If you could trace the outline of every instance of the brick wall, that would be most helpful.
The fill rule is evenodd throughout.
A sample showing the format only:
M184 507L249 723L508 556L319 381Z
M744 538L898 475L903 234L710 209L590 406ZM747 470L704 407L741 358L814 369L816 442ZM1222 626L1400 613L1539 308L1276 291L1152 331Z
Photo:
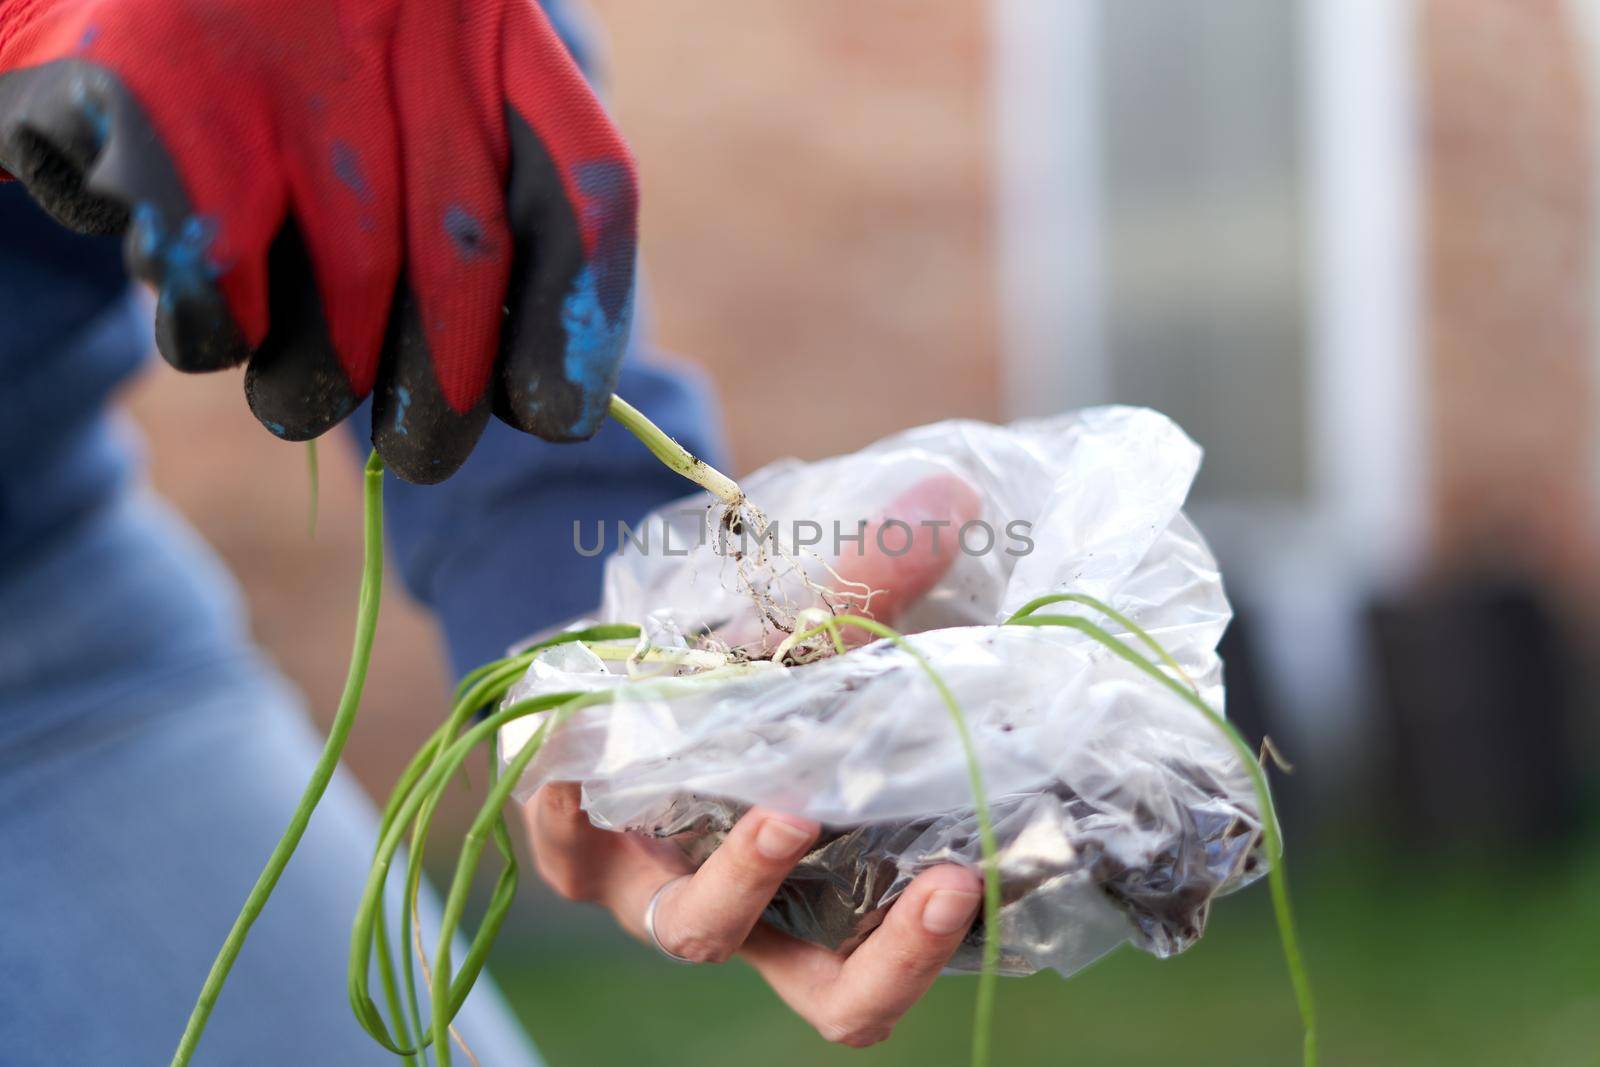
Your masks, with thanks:
M615 111L639 158L642 181L644 258L660 342L710 369L724 398L738 471L787 455L817 457L859 447L893 430L959 414L994 419L999 411L991 242L988 11L987 0L591 0L610 42L609 79Z
M1443 570L1490 567L1534 572L1561 585L1596 579L1594 485L1596 399L1594 389L1594 220L1590 100L1577 39L1560 0L1424 0L1420 38L1424 125L1426 309L1434 562Z

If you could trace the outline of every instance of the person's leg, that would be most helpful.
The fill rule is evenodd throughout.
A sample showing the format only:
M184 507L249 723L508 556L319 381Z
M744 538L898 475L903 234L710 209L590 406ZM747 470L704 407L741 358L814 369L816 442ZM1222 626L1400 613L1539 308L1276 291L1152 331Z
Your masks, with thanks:
M0 583L0 1063L155 1064L169 1059L213 956L296 802L320 746L293 694L249 646L221 569L185 527L149 501L124 501L86 525L58 549ZM375 812L351 779L336 777L276 892L251 934L200 1044L196 1064L386 1065L399 1062L359 1029L348 1004L345 977L350 925L376 838ZM538 1061L490 982L484 980L457 1021L481 1063L522 1067Z

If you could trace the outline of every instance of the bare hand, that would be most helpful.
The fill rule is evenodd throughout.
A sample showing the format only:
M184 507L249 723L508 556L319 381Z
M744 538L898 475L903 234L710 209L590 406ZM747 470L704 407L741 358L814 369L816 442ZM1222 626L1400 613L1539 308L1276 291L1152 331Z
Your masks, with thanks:
M651 897L665 884L654 925L663 948L695 962L723 962L738 954L748 960L786 1003L828 1040L860 1048L881 1041L933 982L972 924L981 900L981 879L964 868L947 864L920 874L892 907L881 926L847 958L759 925L761 914L789 872L818 836L817 824L761 808L750 809L698 872L637 836L596 829L580 807L578 785L560 782L541 789L525 811L541 876L564 898L601 904L634 936L647 940L642 920Z
M892 906L881 925L847 957L792 938L760 923L764 908L821 831L816 823L760 807L749 810L697 872L673 847L641 836L594 828L581 806L577 783L556 783L541 789L524 810L540 875L564 898L605 906L632 935L648 941L643 918L653 896L661 890L653 927L663 949L694 962L724 962L738 953L754 967L781 998L827 1040L859 1048L882 1041L936 978L973 923L981 904L982 882L975 872L951 864L922 872ZM885 592L873 598L871 614L886 622L933 587L953 561L948 534L942 552L920 519L949 520L955 527L976 516L977 497L965 483L946 475L919 483L893 502L886 517L910 519L917 531L910 550L894 557L873 551L836 561L839 578Z

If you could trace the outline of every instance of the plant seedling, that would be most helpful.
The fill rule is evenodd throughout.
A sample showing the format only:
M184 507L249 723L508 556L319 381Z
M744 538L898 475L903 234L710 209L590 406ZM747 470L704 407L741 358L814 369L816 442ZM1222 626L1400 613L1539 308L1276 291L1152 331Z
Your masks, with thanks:
M642 680L628 685L628 695L671 699L767 666L764 662L713 650L639 649L639 627L611 624L561 634L514 655L480 666L460 681L450 715L411 760L384 806L377 844L352 931L347 979L350 1002L358 1021L377 1042L409 1064L427 1063L429 1047L441 1067L451 1065L452 1022L477 979L514 898L518 873L503 810L515 784L549 738L580 710L614 701L621 690L548 694L501 707L510 689L543 650L566 642L583 642L618 659L665 659L695 669L691 674ZM1205 701L1174 658L1132 620L1094 598L1075 593L1040 597L1020 609L1004 625L1068 628L1082 633L1175 694L1218 729L1245 765L1261 812L1272 902L1286 963L1304 1029L1303 1063L1317 1064L1317 1029L1313 995L1301 952L1287 885L1281 836L1266 774L1237 730ZM371 655L382 576L382 464L375 453L367 463L364 484L364 551L355 640L344 690L325 746L297 808L215 960L172 1061L173 1067L188 1065L232 964L295 849L337 765L356 715ZM818 656L854 654L842 633L851 627L906 651L930 680L948 710L963 749L979 827L986 936L974 1012L971 1063L987 1067L998 973L1001 890L995 832L973 739L960 705L938 671L902 634L869 617L827 612L800 612L772 658L780 662L808 662ZM461 845L429 966L416 917L423 861L433 818L444 791L479 746L486 746L489 766L488 792ZM722 504L720 523L731 530L751 523L758 534L766 522L733 481L686 451L625 401L614 397L610 413L667 466L712 493ZM457 969L452 951L476 871L491 840L503 863L486 911ZM383 895L395 855L407 843L399 975L384 918ZM533 715L543 716L535 735L500 769L493 744L502 725ZM1087 618L1043 611L1065 603L1096 611L1144 646L1150 657ZM411 959L421 960L429 995L428 1016L422 1012ZM385 1009L372 998L368 976L377 970Z

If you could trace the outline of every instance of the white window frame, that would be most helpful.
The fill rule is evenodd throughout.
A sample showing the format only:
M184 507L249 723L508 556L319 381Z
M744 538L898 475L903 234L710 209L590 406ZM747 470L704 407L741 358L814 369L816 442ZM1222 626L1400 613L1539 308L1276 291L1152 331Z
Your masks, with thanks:
M1364 662L1360 608L1372 591L1404 583L1420 564L1427 540L1427 446L1419 246L1415 8L1411 0L1302 0L1308 230L1308 500L1297 506L1222 503L1199 512L1196 520L1251 565L1239 575L1261 617L1265 655L1285 689L1317 696L1294 700L1299 743L1323 748L1359 744L1347 711L1359 712L1371 692L1358 665ZM996 109L998 290L1007 416L1018 417L1111 401L1104 322L1104 261L1096 31L1104 0L997 0L993 6L994 104Z

